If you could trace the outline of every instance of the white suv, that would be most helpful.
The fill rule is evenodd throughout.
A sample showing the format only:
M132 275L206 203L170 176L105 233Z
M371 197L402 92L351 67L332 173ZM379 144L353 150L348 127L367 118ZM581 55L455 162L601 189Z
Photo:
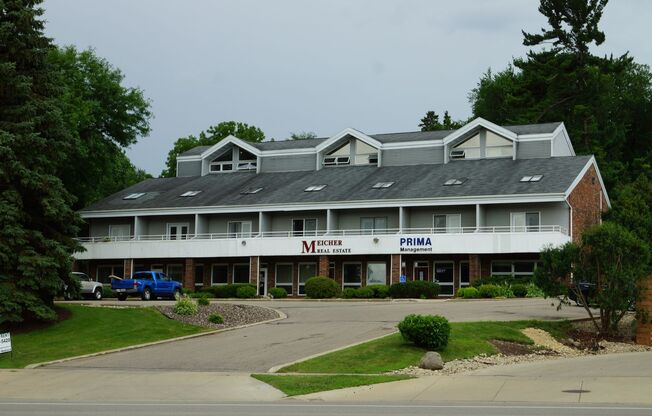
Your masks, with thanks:
M83 296L90 296L96 300L101 300L103 293L103 287L102 283L92 280L89 276L84 273L78 272L72 272L71 275L78 279L80 283L80 294Z

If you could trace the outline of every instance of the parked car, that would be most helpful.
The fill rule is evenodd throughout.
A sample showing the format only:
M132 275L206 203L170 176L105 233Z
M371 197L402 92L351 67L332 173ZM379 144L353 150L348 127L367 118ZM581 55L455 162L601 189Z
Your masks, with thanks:
M155 271L141 271L133 274L131 279L112 278L111 286L118 299L122 301L126 300L128 296L133 295L139 296L144 300L150 300L157 297L165 297L173 299L180 299L182 292L182 284L171 279L161 272Z
M79 281L80 285L80 294L85 297L90 297L96 300L101 300L103 295L103 285L99 282L92 279L84 273L78 272L72 272L71 276Z
M596 291L596 284L587 282L581 282L577 283L571 283L571 288L568 293L568 298L576 303L577 306L583 306L582 300L578 298L575 290L572 290L576 287L579 287L580 291L587 302L591 304L592 299L595 295Z

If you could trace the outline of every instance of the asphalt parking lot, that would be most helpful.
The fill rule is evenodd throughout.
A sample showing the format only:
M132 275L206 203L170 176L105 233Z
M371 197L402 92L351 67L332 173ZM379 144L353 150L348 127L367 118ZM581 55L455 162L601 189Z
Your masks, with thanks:
M294 361L298 359L376 337L393 332L398 321L409 313L440 314L452 321L544 319L549 320L585 317L585 311L571 305L558 312L548 299L512 299L503 300L447 301L443 300L376 302L324 302L301 300L240 302L275 308L287 314L287 319L207 336L95 357L80 359L57 364L50 367L85 368L240 372L264 372L272 367ZM120 305L142 305L141 301L132 300ZM102 301L101 304L118 304L114 301Z

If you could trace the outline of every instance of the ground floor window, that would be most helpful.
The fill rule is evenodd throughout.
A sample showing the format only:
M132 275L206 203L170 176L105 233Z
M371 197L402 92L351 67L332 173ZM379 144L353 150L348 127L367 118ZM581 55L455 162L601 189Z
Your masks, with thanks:
M228 283L228 266L224 264L213 264L211 274L211 285L224 285Z
M167 270L166 275L172 280L176 281L181 282L183 278L184 266L181 264L170 264L167 266Z
M299 282L298 293L300 295L305 295L305 283L309 278L317 276L317 265L314 263L300 263L298 271L299 271L299 275L298 284Z
M382 285L386 284L386 262L367 262L367 285L373 285L382 284Z
M154 264L151 266L151 270L163 273L164 271L164 265L162 264Z
M203 286L204 270L204 265L202 264L197 264L195 265L194 276L194 282L195 286Z
M249 283L249 264L235 264L233 267L233 283Z
M537 263L536 261L493 261L491 265L491 276L500 276L502 275L517 278L529 278L533 276Z
M464 287L469 286L470 282L470 275L469 262L465 261L461 261L459 265L460 265L459 276L459 287Z
M336 267L335 262L329 262L328 278L335 279L336 269Z
M109 276L114 275L120 277L127 277L123 276L124 272L124 268L123 264L116 264L114 265L98 265L96 272L96 280L104 284L110 284L111 280Z
M285 289L288 295L292 295L293 291L293 264L276 264L275 281L275 287Z
M356 288L361 286L361 263L344 263L342 268L343 272L343 288Z

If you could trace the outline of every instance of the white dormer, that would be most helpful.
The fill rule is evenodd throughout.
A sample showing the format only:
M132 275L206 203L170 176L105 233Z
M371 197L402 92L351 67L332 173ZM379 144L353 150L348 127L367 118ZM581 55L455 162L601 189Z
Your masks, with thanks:
M202 175L246 171L257 172L261 155L260 150L248 143L233 136L229 136L202 152L200 157L202 164Z
M380 151L381 143L359 131L352 129L346 129L325 141L316 147L317 153L317 169L324 167L355 165L368 165L379 166L380 158Z
M444 158L445 162L452 160L459 160L499 158L515 158L516 150L517 135L506 129L481 118L477 118L443 139L445 153Z

